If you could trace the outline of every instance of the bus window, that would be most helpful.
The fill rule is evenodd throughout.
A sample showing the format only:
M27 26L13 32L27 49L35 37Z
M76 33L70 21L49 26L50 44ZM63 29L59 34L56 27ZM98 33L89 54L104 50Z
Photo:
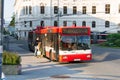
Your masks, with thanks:
M65 50L71 50L73 45L75 42L75 36L61 36L60 47L60 49Z
M77 50L86 49L84 50L89 49L90 49L90 37L86 36L61 36L60 49L65 50Z
M90 49L90 37L88 36L77 36L77 39L78 49Z

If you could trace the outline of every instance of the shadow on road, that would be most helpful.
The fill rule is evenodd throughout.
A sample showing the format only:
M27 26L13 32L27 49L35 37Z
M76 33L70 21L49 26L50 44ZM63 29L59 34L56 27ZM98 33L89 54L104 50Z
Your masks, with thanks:
M92 62L102 62L109 61L116 60L120 59L120 55L119 52L120 54L120 49L107 48L103 47L96 46L92 46L93 59Z

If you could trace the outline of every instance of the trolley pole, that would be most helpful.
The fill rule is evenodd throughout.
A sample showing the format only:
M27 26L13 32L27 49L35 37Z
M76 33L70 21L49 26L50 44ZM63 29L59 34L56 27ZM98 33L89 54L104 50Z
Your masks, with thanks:
M2 45L3 41L2 43L3 39L3 34L2 36L3 32L3 26L4 18L3 20L4 12L4 0L0 0L0 80L2 79L2 59L3 47L3 43Z

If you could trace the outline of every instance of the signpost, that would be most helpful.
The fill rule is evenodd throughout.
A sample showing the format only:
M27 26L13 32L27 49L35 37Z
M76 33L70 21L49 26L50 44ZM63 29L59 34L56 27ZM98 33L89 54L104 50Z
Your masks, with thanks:
M4 19L3 18L4 14L3 16L4 12L4 0L0 0L0 80L2 79L2 59L3 47L2 41L3 39L2 35L3 31L2 28L3 30L3 23Z

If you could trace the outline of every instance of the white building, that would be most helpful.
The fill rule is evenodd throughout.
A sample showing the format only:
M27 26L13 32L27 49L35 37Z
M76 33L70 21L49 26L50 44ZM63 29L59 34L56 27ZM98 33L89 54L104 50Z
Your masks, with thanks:
M84 26L82 25L90 26L92 31L98 32L102 32L106 31L109 33L115 33L119 31L120 31L119 26L120 28L120 0L16 0L14 5L15 11L16 28L16 32L20 38L27 38L28 32L28 31L37 28L35 27L39 25L50 26L54 26L59 24L59 26L70 26L74 24L72 23L76 23L77 26ZM60 16L58 18L58 12ZM59 23L56 22L58 21ZM59 11L58 9L59 7Z

